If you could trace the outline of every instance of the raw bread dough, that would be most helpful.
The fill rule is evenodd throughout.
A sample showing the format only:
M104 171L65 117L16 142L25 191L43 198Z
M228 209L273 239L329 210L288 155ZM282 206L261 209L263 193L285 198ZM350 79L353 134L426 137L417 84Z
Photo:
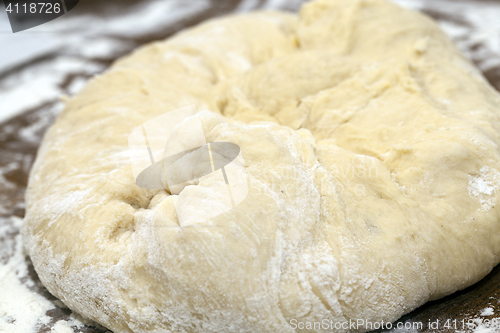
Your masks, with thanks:
M298 16L274 11L219 18L179 33L168 40L147 45L114 64L106 73L92 80L77 96L68 101L56 124L47 132L30 177L23 234L29 254L44 285L69 307L117 332L294 332L293 323L331 322L336 323L393 321L424 303L466 287L483 278L500 260L500 230L498 196L500 176L500 97L429 18L382 0L318 0L305 5ZM248 197L232 210L197 225L184 226L173 207L182 195L170 195L162 190L146 190L136 186L127 152L127 137L133 128L156 116L189 104L213 111L201 113L209 141L234 142L241 147L248 180ZM203 190L211 191L210 175L182 191L189 191L186 210L209 209L217 199L197 198Z

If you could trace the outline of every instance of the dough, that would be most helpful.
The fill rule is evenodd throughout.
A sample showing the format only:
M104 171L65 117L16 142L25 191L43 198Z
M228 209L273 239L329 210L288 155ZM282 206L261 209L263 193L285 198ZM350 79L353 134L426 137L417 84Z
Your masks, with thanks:
M304 5L299 15L277 12L261 12L215 19L182 32L165 41L153 43L116 62L106 73L93 79L77 96L67 101L66 107L44 139L29 181L23 237L37 273L48 290L71 308L116 332L293 332L301 322L305 331L366 331L371 323L390 322L430 300L437 299L479 281L500 261L500 228L498 199L500 179L500 97L429 18L382 0L318 0ZM209 174L176 193L136 186L128 153L128 135L139 125L169 111L194 104L200 111L196 117L202 120L208 142L233 142L240 147L249 190L245 199L229 211L193 224L179 216L176 204L189 213L206 210L218 204L216 196L202 196L215 191ZM337 328L304 325L325 321Z

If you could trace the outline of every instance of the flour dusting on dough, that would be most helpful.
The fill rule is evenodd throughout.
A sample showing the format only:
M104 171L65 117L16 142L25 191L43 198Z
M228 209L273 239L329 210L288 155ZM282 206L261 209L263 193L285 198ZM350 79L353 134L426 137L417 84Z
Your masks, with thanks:
M490 168L484 165L480 170L479 175L469 175L469 184L468 189L470 196L478 199L484 211L492 208L496 203L496 198L492 195L497 192L500 186L500 180L499 173L497 170Z

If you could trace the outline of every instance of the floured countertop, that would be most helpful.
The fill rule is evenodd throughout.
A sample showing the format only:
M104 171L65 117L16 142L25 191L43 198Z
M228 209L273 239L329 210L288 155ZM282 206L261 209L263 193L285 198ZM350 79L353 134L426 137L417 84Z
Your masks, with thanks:
M16 333L57 332L107 332L68 309L59 301L49 294L40 282L29 259L25 256L19 231L24 213L24 194L29 170L44 132L62 109L61 95L75 95L90 77L105 70L113 60L150 41L166 38L177 31L215 16L258 9L281 9L297 11L303 1L296 0L170 0L110 0L106 1L86 0L79 3L70 13L51 22L20 33L12 34L4 11L0 13L0 41L2 48L0 67L0 326L0 332ZM500 91L500 0L396 0L403 6L423 11L436 19L467 57L474 61L494 87ZM500 332L500 267L496 267L494 271L479 283L444 299L429 303L404 317L396 323L392 332ZM479 190L489 184L473 183Z

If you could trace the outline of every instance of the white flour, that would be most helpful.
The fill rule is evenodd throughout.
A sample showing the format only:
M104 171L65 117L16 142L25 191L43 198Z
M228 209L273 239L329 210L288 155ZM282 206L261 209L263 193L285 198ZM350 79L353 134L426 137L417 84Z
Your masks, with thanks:
M19 230L22 224L22 219L15 217L9 218L0 218L0 266L0 281L2 282L0 290L0 332L17 333L24 333L37 332L39 328L50 323L52 318L47 316L47 312L57 307L65 307L58 301L53 302L32 290L36 283L28 274L28 264ZM72 314L70 321L61 320L53 324L51 332L58 333L74 332L74 328L81 328L85 325L96 325L76 314Z
M496 197L491 195L497 192L500 186L500 175L498 171L490 168L484 165L480 170L479 175L469 175L469 181L468 190L471 197L477 198L483 210L487 211L496 204Z
M4 258L8 258L6 263L0 266L0 281L2 281L2 288L0 288L0 332L23 333L32 332L37 325L50 322L50 318L46 316L46 312L54 308L53 304L42 296L33 292L29 289L34 283L27 275L28 270L19 229L22 223L22 219L13 216L11 219L1 219L0 239L5 239L6 246L0 248L0 256L4 261ZM8 237L13 234L17 235L12 239Z
M484 308L481 312L480 315L483 316L490 316L494 314L494 309L491 307L486 307L488 308Z
M490 317L488 318L480 318L476 316L468 319L469 324L470 323L469 327L472 333L498 333L500 330L500 318L494 318L494 307L487 307L482 309L479 315L481 317Z

